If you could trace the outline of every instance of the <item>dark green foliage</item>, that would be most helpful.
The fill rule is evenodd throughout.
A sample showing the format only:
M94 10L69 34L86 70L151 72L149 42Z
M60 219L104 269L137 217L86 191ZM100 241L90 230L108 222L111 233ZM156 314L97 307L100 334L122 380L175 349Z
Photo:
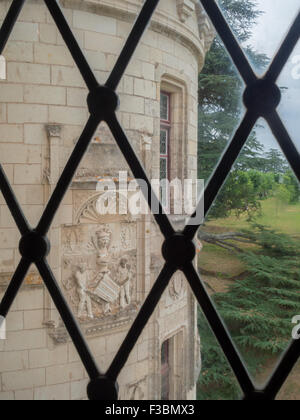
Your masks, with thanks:
M294 316L300 313L300 259L299 244L288 236L255 224L249 231L245 232L259 248L257 252L246 252L238 255L244 263L247 274L245 278L235 281L227 293L214 294L214 300L221 315L225 322L230 328L232 336L248 365L252 374L257 374L269 358L282 352L286 349L291 339L292 325L291 321ZM222 353L209 331L201 314L199 314L199 329L202 340L203 369L200 377L198 398L221 399L236 399L239 394L239 390Z
M300 314L300 262L299 245L288 236L254 224L248 232L244 232L256 246L255 251L239 253L247 271L246 275L234 282L227 293L215 294L214 298L221 315L230 329L234 340L241 351L251 372L254 376L263 369L267 360L271 357L278 356L286 348L291 336L292 327L291 320L296 314ZM198 159L199 177L208 181L226 146L231 139L242 118L242 97L244 86L221 41L217 36L207 56L205 66L199 77L199 154ZM210 212L210 218L224 218L234 213L237 217L246 213L250 221L261 211L261 201L273 195L283 202L297 203L300 199L300 184L277 149L272 149L266 153L253 131L249 139ZM236 380L223 354L203 316L199 310L199 328L201 339L203 365L198 386L198 399L235 399L240 397L241 393ZM250 38L255 22L260 13L255 2L250 0L218 0L225 15L236 36L245 46ZM257 71L267 68L268 59L265 55L259 54L248 46L243 48Z
M220 39L216 37L207 56L204 68L199 76L199 121L198 150L198 178L208 181L226 146L232 138L234 132L242 117L242 97L244 86ZM277 182L277 196L279 201L294 203L298 202L300 198L300 190L298 181L289 175L284 177L284 184L283 186L283 175L287 173L288 167L279 150L272 149L265 153L264 146L257 140L255 129L251 134L223 188L220 193L218 200L212 208L209 215L210 218L223 218L229 216L233 211L238 217L245 213L250 221L260 214L261 206L260 200L270 197L275 190L274 180ZM261 13L257 10L255 2L247 0L220 0L219 2L226 17L237 37L244 45L251 35L251 31L257 18ZM267 57L254 51L249 46L244 49L257 70L265 68L268 62Z
M266 174L256 170L243 171L241 170L236 170L231 172L227 180L211 210L209 216L211 218L222 218L230 216L233 211L237 218L246 213L250 222L254 217L260 214L261 208L261 200L268 198L271 196L276 187L275 175L271 173Z
M234 131L241 119L243 84L233 64L220 39L216 37L209 52L206 57L206 63L199 77L199 168L199 177L207 180L218 161L226 145L232 137ZM219 1L226 18L238 39L243 42L247 41L251 34L251 29L260 13L256 8L254 2L242 0L221 0ZM262 151L262 147L256 140L255 132L250 137L248 146L242 153L241 159L250 155L257 156ZM265 67L268 61L267 56L257 53L247 46L246 50L251 60L257 68ZM252 169L248 165L247 169Z
M203 179L207 182L213 170L241 120L243 84L220 39L216 37L209 52L206 57L206 62L204 68L199 76L199 150L198 157L199 179ZM242 0L220 0L219 3L232 29L240 41L245 43L250 37L252 27L260 13L256 8L255 2ZM253 169L260 170L263 148L261 144L257 141L255 132L253 132L241 154L235 170L246 170ZM268 61L267 56L259 54L247 47L246 51L256 67L264 67ZM229 196L225 207L228 212L230 207L230 201L236 201L235 197ZM220 209L213 209L212 216L221 217ZM259 206L256 202L250 201L251 211ZM225 193L230 195L231 189L230 185ZM236 179L235 173L231 179ZM239 208L245 207L244 203Z

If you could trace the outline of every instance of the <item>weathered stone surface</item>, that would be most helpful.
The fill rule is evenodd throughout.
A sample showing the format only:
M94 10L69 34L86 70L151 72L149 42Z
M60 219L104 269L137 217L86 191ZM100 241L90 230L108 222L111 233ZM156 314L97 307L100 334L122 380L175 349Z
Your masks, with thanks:
M120 170L128 171L128 166L107 126L103 123L97 130L53 222L49 235L52 246L48 261L102 371L108 368L163 265L161 250L163 238L149 216L135 217L129 214L100 215L96 205L103 192L96 191L97 182L108 177L117 180ZM7 79L0 82L0 161L32 226L36 225L80 136L89 115L87 103L87 87L51 17L44 3L39 0L27 0L4 52L7 63ZM141 160L149 177L159 179L160 161L160 90L168 92L171 98L170 112L172 121L170 159L172 177L197 176L197 76L213 36L209 21L195 0L165 0L159 3L159 8L134 55L118 88L120 103L118 116L135 152ZM65 327L37 271L32 267L7 319L7 341L0 341L0 400L86 399L87 375ZM161 399L161 350L167 339L174 353L170 356L172 389L170 399L195 398L195 378L193 366L197 366L199 355L197 335L194 323L196 307L182 276L179 272L173 278L150 322L137 342L119 379L121 399ZM139 0L98 1L82 0L62 0L63 11L100 84L104 84L120 53L141 5ZM20 237L4 199L0 193L0 284L1 298L20 259L18 248ZM4 18L9 3L3 0L0 4L0 20ZM124 192L118 184L120 194Z

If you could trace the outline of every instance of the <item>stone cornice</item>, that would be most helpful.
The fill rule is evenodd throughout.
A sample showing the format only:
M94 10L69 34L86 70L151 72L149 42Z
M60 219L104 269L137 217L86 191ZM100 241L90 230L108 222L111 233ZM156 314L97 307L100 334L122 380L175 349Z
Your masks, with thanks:
M151 22L150 27L153 31L165 34L191 50L196 57L200 65L203 65L206 52L207 52L214 37L214 32L211 24L200 5L194 0L176 0L178 8L177 11L179 15L178 19L171 16L162 9L158 8ZM73 8L112 17L129 22L134 22L141 7L141 2L132 0L116 0L112 1L108 0L61 0L62 7ZM198 23L199 32L195 33L184 23L187 18L191 17L196 12Z

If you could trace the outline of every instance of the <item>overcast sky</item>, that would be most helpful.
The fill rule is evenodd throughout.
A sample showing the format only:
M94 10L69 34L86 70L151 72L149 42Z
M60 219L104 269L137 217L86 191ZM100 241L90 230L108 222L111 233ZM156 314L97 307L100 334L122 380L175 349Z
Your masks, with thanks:
M273 58L296 16L300 9L300 0L256 0L259 9L265 13L259 19L253 31L253 36L251 40L251 45L259 52L267 54L271 58ZM300 43L299 41L296 48L293 52L278 82L279 86L289 88L283 93L282 102L278 110L282 119L286 122L286 126L292 138L300 151L300 136L299 132L300 126ZM272 135L267 128L258 132L260 141L268 148L275 147Z

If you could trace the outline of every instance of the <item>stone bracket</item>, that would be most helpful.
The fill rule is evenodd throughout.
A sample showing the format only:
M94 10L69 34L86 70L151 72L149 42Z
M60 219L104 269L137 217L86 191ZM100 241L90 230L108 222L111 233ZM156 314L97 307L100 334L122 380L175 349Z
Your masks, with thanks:
M196 0L177 0L177 10L180 20L184 23L195 11L195 6Z

